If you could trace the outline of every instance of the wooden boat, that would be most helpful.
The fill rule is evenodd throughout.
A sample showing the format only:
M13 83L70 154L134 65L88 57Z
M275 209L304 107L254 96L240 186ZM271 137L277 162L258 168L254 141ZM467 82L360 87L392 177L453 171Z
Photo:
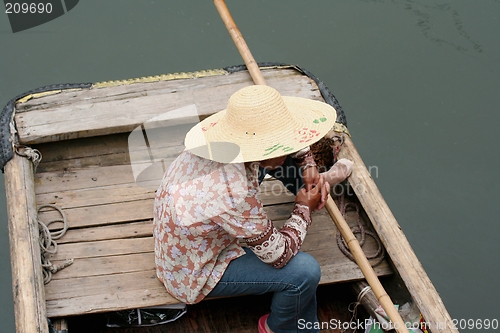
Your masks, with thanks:
M48 317L62 332L69 321L70 331L105 331L105 327L88 327L104 318L104 314L124 310L179 303L165 291L155 274L152 233L153 197L166 166L182 151L184 135L193 124L214 112L224 108L231 93L253 83L244 65L221 69L89 84L46 86L16 97L4 108L1 118L1 162L5 175L11 250L16 329L18 333L49 332ZM363 248L367 254L377 252L377 239L383 245L385 256L374 268L391 298L397 304L414 304L432 332L456 332L449 314L359 155L348 132L344 112L328 88L311 73L297 66L278 64L261 64L260 68L267 82L282 94L326 101L337 109L336 144L342 143L338 156L354 160L355 168L347 183L342 184L331 193L337 200L360 209L346 209L345 218L354 229L359 221L368 232ZM343 253L337 243L336 228L328 214L321 210L313 215L313 223L302 249L315 256L322 268L319 314L324 331L338 332L338 322L348 323L352 315L347 308L363 290L359 304L366 305L366 312L359 310L358 322L374 312L377 301L361 283L363 276L356 264ZM187 314L167 326L177 332L256 332L256 321L269 304L268 295L209 300L187 307ZM287 219L294 198L276 180L268 179L260 187L269 217L278 224ZM56 232L66 231L57 240L57 253L47 254L40 242L45 229ZM72 264L52 275L50 282L44 284L42 261L60 265L71 258ZM153 332L155 328L131 328L126 332ZM61 225L67 220L67 230Z

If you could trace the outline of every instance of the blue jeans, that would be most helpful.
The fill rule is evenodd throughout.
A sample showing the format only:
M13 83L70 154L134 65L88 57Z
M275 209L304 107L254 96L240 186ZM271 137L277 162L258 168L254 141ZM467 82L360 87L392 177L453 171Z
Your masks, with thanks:
M263 262L249 249L245 248L246 254L231 261L219 282L208 296L216 296L258 295L273 291L270 316L267 321L269 328L276 333L301 332L319 332L319 330L301 330L307 326L312 328L317 321L317 312L316 291L321 275L320 267L317 261L310 255L304 252L299 252L287 265L280 269L275 268Z

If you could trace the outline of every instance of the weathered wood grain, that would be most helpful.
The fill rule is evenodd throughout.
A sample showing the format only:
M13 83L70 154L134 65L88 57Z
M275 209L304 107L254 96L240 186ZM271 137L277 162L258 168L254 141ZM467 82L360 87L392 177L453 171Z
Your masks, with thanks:
M76 243L69 243L60 245L56 254L52 256L52 260L64 260L68 258L73 258L76 260L83 258L87 258L104 257L118 255L124 255L140 253L151 252L154 248L154 244L152 236L150 237L139 238L121 239Z
M101 141L94 142L98 148L93 153L85 152L86 140L72 140L70 149L63 149L63 154L49 153L45 165L49 163L67 165L67 170L44 168L37 175L37 204L53 203L63 208L70 224L70 228L65 236L59 240L59 250L52 260L56 264L68 258L75 258L74 264L54 275L53 280L47 287L47 306L52 316L71 314L71 311L97 312L111 309L116 310L123 308L123 297L134 293L128 290L130 281L119 277L154 269L152 226L154 190L139 186L135 183L129 163L122 164L127 158L116 158ZM323 270L322 284L362 279L362 274L358 267L341 253L336 244L336 229L326 211L314 213L313 222L302 248L316 257ZM264 180L261 186L261 196L270 217L279 228L290 215L295 197L276 179ZM111 140L110 150L119 154L128 154L123 147L128 143L124 136L116 135ZM103 283L100 290L98 281L110 281L111 278L124 283L118 287L123 295L114 297L109 295L107 285ZM144 296L142 300L136 299L133 306L148 306L166 299ZM43 222L59 217L55 211L48 209L40 212L39 216ZM377 267L377 274L386 275L391 273L390 267L385 263ZM368 239L365 250L374 253L375 241ZM148 279L142 287L149 290L157 288L157 280L150 285ZM91 301L93 292L106 299L101 302ZM75 282L80 286L68 294L65 288L72 288ZM161 179L150 179L150 184L156 187ZM354 225L356 217L350 216L349 220ZM87 306L73 303L90 302ZM154 138L161 142L161 135ZM90 163L80 163L83 159Z
M54 264L71 257L76 257L73 265L54 275L53 280L46 286L48 311L52 316L66 315L72 311L81 311L87 313L121 309L124 300L134 293L142 296L135 299L134 305L138 307L162 304L157 302L168 302L168 294L165 299L163 286L158 287L158 281L142 278L140 290L135 293L137 287L131 280L131 276L155 270L151 221L135 223L135 228L128 228L128 224L86 228L91 237L98 235L101 240L72 243L62 243L53 259ZM322 268L321 284L325 284L363 279L363 275L357 266L340 252L335 241L336 228L325 211L314 213L313 221L303 245L302 249L316 257ZM265 207L277 227L282 226L292 209L292 203ZM386 275L392 272L388 264L385 262L375 268L378 275ZM375 252L376 242L368 238L364 248L368 253ZM353 226L356 222L356 217L350 212L347 218ZM90 295L99 295L106 300L95 302ZM141 228L147 237L137 237L137 228ZM144 293L144 290L154 290L161 295ZM118 234L115 239L109 240L109 232ZM114 294L114 290L119 291L119 296ZM84 306L80 302L90 302ZM80 234L83 230L74 230Z
M30 144L55 141L125 132L129 132L151 119L163 115L170 125L186 123L215 112L226 107L228 98L237 90L250 84L246 72L233 73L230 78L226 76L207 77L202 80L166 81L154 84L155 90L146 90L151 84L134 84L124 87L123 86L107 88L105 97L100 89L64 92L46 97L43 105L36 99L18 105L15 118L20 142ZM265 73L270 85L285 95L297 95L309 98L318 98L319 93L313 86L313 81L293 70L290 70L277 75L272 71ZM187 116L185 110L188 106L193 110L191 117ZM70 104L62 100L72 101Z
M128 174L129 168L122 165L88 169L80 169L67 173L56 173L48 172L38 177L37 195L38 205L49 204L55 204L64 209L70 228L78 228L89 226L102 225L151 219L153 215L154 191L138 186L132 181L133 177ZM262 201L265 205L269 205L293 202L295 197L277 180L263 181L261 192ZM47 222L59 217L59 212L49 209L44 209L39 212L40 220ZM61 227L57 224L52 224L51 228ZM159 181L151 181L151 184L159 184Z
M144 221L136 222L113 224L104 226L80 228L76 229L70 228L62 238L58 240L58 244L82 242L88 242L104 240L135 238L151 236L153 225L152 220L148 220Z
M238 82L242 81L251 82L248 74L244 72L233 73L229 76L227 71L220 71L213 76L213 71L208 75L196 76L184 75L180 75L175 79L159 80L148 82L136 82L132 84L128 84L122 81L121 83L109 85L98 83L94 85L97 88L59 91L59 94L45 95L41 98L33 98L17 106L17 113L35 110L42 110L49 107L56 106L72 105L80 103L84 104L90 101L97 102L101 102L111 100L119 100L129 98L135 98L147 95L157 95L185 90L209 89L219 87L225 88L230 87L233 81ZM272 80L279 81L289 76L299 74L294 68L281 68L279 69L263 69L267 76L272 76ZM293 84L300 90L309 88L309 84L304 87L299 86L302 82L298 81ZM312 90L318 90L315 85ZM61 93L67 93L62 96Z
M33 332L48 333L48 327L46 317L45 293L42 279L38 224L36 210L32 162L15 154L5 167L7 212L9 224L10 251L11 263L16 333L29 333Z
M119 271L119 274L156 269L155 268L154 253L149 248L149 252L128 254L109 256L99 257L81 258L77 260L70 266L53 275L53 281L63 279L67 279L115 274ZM59 262L54 259L53 263L57 264Z
M47 314L52 317L60 317L72 315L108 311L112 311L130 308L131 304L143 304L145 306L152 306L160 304L175 304L179 302L167 293L165 288L157 278L155 270L145 271L89 277L55 280L50 283L46 286L47 294Z

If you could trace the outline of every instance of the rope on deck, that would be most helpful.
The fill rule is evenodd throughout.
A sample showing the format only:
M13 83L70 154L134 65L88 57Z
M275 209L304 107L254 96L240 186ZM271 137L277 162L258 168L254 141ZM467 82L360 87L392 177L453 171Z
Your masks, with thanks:
M376 233L366 229L361 222L360 207L358 203L352 202L345 203L345 190L342 190L340 195L337 196L339 209L343 217L347 220L346 212L349 207L354 208L356 214L357 226L351 229L354 234L360 234L360 239L359 241L361 248L365 242L367 235L373 238L377 244L377 251L371 255L366 255L367 259L377 259L372 263L372 267L379 265L385 259L385 249ZM333 153L332 159L334 164L337 162L339 153L344 141L343 135L336 135L329 139L328 145L329 144ZM349 249L347 244L341 234L338 231L336 237L338 247L344 255L354 262L355 260Z
M370 236L376 241L377 245L377 251L373 254L369 255L365 253L366 259L376 259L376 261L371 264L373 268L374 267L380 264L384 260L385 256L385 250L380 240L376 234L370 230L366 230L361 221L359 204L353 202L345 203L345 194L342 194L339 199L339 209L342 215L342 216L346 217L346 211L348 207L354 207L356 212L357 226L351 229L354 234L360 234L360 238L359 243L361 247L362 247L366 239L366 235ZM341 234L337 232L337 244L342 253L351 260L355 262L355 260L349 249L347 244Z
M43 271L44 285L50 282L52 278L52 274L54 274L60 270L72 264L75 259L67 259L62 263L58 265L54 265L50 260L49 257L57 252L57 244L55 241L63 236L66 232L68 228L68 223L65 215L62 209L55 205L51 204L45 204L38 207L38 213L44 208L51 208L59 212L61 218L53 219L45 223L38 219L40 238L39 237ZM53 223L63 223L63 228L50 231L49 225Z
M68 224L66 216L62 209L53 204L45 204L38 207L37 211L38 215L43 208L50 208L59 212L61 217L49 221L45 223L38 218L39 234L39 239L42 269L44 284L50 283L53 274L73 263L74 259L68 259L58 265L51 264L49 257L57 252L57 244L55 241L63 236L66 232L68 228ZM23 145L15 145L15 152L20 156L25 157L31 160L33 164L34 172L35 173L36 169L42 158L40 151ZM50 230L49 225L53 223L62 223L63 225L61 229Z

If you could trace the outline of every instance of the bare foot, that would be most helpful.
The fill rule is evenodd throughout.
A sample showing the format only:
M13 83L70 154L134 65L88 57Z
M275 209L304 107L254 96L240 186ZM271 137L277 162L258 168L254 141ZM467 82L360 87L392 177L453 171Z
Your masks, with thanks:
M332 186L341 182L347 178L352 172L353 166L353 162L345 158L339 160L327 171L322 174L327 182Z

